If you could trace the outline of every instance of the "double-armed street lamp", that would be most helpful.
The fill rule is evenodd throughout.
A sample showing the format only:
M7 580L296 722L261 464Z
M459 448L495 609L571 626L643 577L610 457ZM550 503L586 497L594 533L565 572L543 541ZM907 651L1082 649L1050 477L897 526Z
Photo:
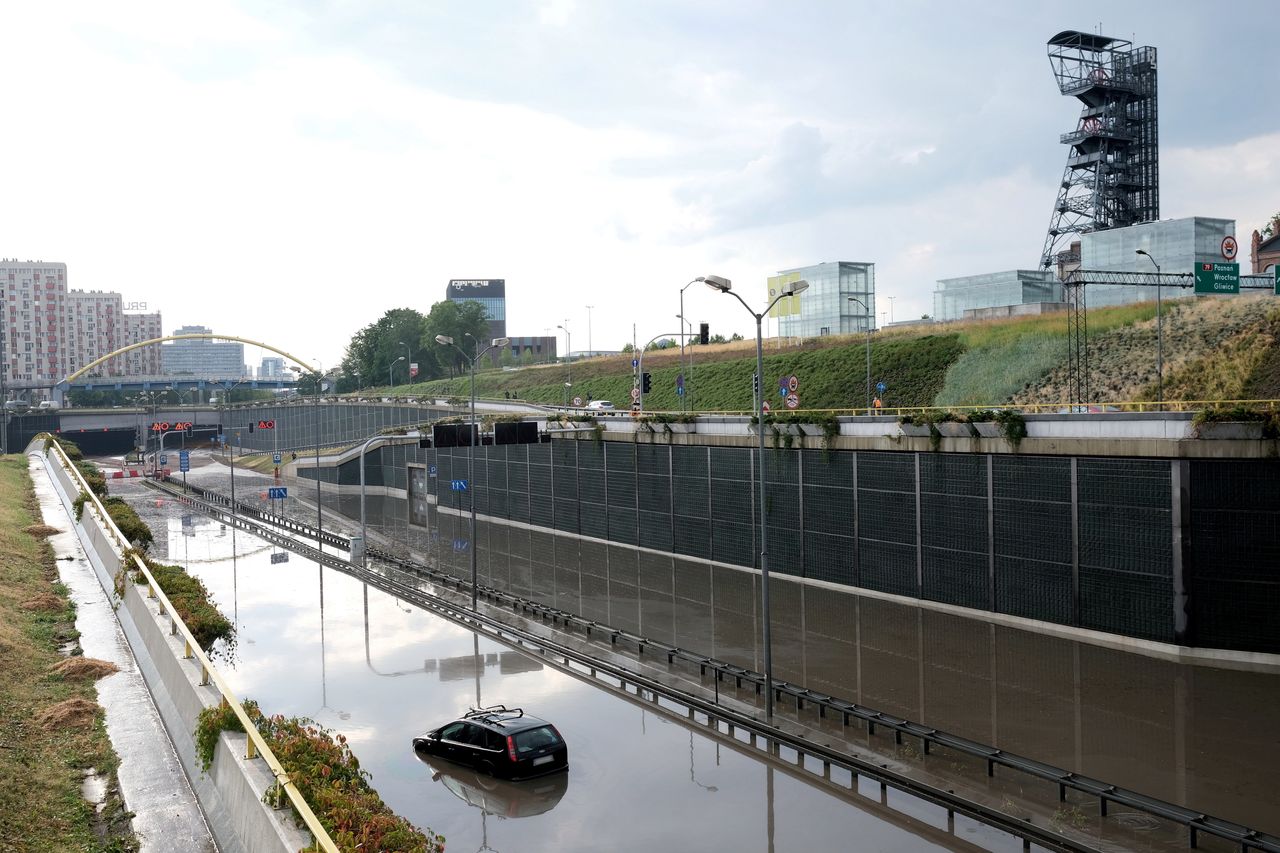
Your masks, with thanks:
M731 280L713 275L704 276L705 283L711 288L734 296L754 318L756 323L756 399L755 404L758 429L759 526L761 586L766 702L766 718L772 723L774 702L772 669L767 536L767 518L765 497L766 469L763 376L762 321L778 301L806 290L810 286L806 280L798 280L784 285L785 289L774 298L762 312L754 312L739 295L731 290Z
M1157 401L1163 409L1163 371L1162 358L1163 342L1162 327L1161 294L1162 287L1157 279L1156 290L1157 347L1157 377L1158 381L1157 396ZM1135 253L1147 257L1155 267L1158 278L1161 272L1160 266L1153 256L1143 249L1137 249Z
M847 301L859 304L863 309L865 315L866 329L866 406L868 410L868 415L872 414L871 381L871 355L872 315L866 303L858 297L849 296Z
M469 498L471 568L471 606L473 611L477 609L478 581L476 534L476 517L474 495L474 457L477 435L476 417L475 366L477 361L491 349L508 346L511 340L507 337L492 339L489 345L481 349L479 341L467 332L465 337L471 337L475 343L475 355L470 355L455 343L452 337L445 335L437 335L435 339L437 343L453 347L468 361L470 374L470 436L468 458L468 475L467 490Z

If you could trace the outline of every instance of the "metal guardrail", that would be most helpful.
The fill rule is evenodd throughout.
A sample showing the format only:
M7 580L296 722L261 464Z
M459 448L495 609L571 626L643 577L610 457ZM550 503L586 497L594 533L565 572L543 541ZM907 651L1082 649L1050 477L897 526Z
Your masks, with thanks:
M1109 803L1131 808L1187 828L1190 846L1194 848L1201 833L1237 843L1242 851L1255 850L1280 853L1280 838L1096 779L902 718L775 679L773 683L775 702L790 697L797 713L808 703L818 709L819 718L838 713L845 727L854 719L863 721L870 735L879 727L894 731L895 742L901 745L904 736L919 740L926 756L935 745L985 761L988 776L994 776L998 766L1057 786L1059 802L1065 802L1068 790L1098 798L1101 817L1107 817ZM719 704L718 692L721 681L753 685L758 696L764 688L764 674L601 623L483 585L476 592L495 605L537 616L544 621L578 629L588 636L607 635L612 646L624 641L635 646L638 654L655 653L666 658L669 666L678 661L698 668L701 677L712 671L717 701L710 703L630 672L628 678L664 695L672 691L702 712L779 740L784 735L747 717L740 717ZM900 776L798 738L786 745L827 763L861 768L861 772L945 806L952 795ZM461 592L470 590L470 582L438 569L374 548L368 548L367 555ZM367 571L284 537L264 530L267 539L364 579ZM431 602L423 606L455 612L454 620L500 625L517 637L524 634L487 618L430 596ZM402 598L421 599L425 594L408 585L398 585L392 592ZM1056 834L1050 839L1035 837L1036 842L1061 847L1067 842ZM278 517L260 512L255 516L270 524ZM954 810L987 820L986 811L969 813L958 807ZM593 667L604 671L608 665L588 657ZM160 484L155 484L181 499L193 500ZM977 810L987 807L963 801Z
M54 451L58 461L88 498L84 507L92 512L115 544L123 565L131 558L135 570L143 574L148 588L147 597L158 601L163 611L171 621L171 632L181 635L184 642L184 659L194 659L200 668L202 686L212 683L220 692L223 704L232 709L247 735L247 761L261 756L312 836L314 845L329 853L338 853L338 848L286 772L229 686L215 668L145 564L137 554L132 552L132 546L112 520L109 514L57 442L52 440L45 452ZM33 438L27 452L38 442L42 445L53 436L43 433Z

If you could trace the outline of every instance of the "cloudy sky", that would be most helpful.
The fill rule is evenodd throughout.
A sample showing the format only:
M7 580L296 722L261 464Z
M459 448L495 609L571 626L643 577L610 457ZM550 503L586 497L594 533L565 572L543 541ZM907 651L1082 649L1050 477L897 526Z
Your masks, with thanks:
M880 307L901 320L930 311L936 278L1036 265L1066 153L1057 136L1074 127L1079 104L1057 94L1044 43L1062 29L1097 31L1159 48L1162 217L1233 217L1241 243L1280 206L1280 79L1275 67L1275 0L1041 3L698 0L583 0L428 2L424 0L12 3L0 5L2 92L0 256L66 261L72 288L114 290L163 312L165 333L187 323L262 341L331 367L354 332L396 306L428 310L451 278L506 278L510 333L539 335L567 321L574 349L608 348L677 329L680 287L698 274L719 273L762 308L765 277L780 269L833 259L876 262ZM688 316L721 332L753 333L753 321L737 302L697 284L684 292Z

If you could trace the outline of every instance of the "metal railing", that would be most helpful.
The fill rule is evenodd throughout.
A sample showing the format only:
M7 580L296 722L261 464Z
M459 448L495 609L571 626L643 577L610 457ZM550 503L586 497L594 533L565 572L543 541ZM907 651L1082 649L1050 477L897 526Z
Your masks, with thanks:
M993 777L998 766L1057 786L1058 802L1066 802L1068 790L1097 798L1102 818L1107 816L1109 803L1134 809L1185 827L1191 848L1202 833L1237 843L1242 851L1255 850L1280 853L1280 838L1094 778L802 687L773 679L774 701L792 700L797 714L808 704L816 708L820 718L838 714L845 727L854 719L862 721L871 735L878 727L893 731L895 742L901 745L904 736L919 740L926 756L934 746L944 748L984 761L988 777ZM753 686L758 696L765 688L764 674L678 647L483 585L476 592L492 604L583 632L586 636L605 635L613 647L622 641L635 647L637 655L658 654L670 665L680 662L698 668L700 678L711 672L716 693L714 702L697 699L698 710L744 728L750 727L776 739L782 735L749 717L736 717L719 703L719 684L730 681ZM954 796L838 752L796 738L786 744L801 754L811 755L823 762L839 764L944 805ZM461 592L471 590L469 581L427 565L375 548L367 548L368 556ZM454 611L454 620L498 625L520 637L518 630L421 592L415 587L399 584L392 593L416 601L430 599L429 609ZM327 564L367 581L369 572L265 529L265 538L315 559L323 557ZM1010 816L967 801L961 801L983 812L967 812L991 823L995 814L1008 821ZM1056 834L1049 840L1035 835L1034 841L1078 849ZM689 699L689 695L654 681L646 687L661 693L673 692ZM196 507L195 500L164 484L153 484ZM605 671L608 665L589 657L592 666ZM273 523L270 513L257 514L264 522ZM641 677L629 672L627 677L637 684ZM246 531L258 527L245 519Z
M141 574L147 584L147 597L158 601L163 612L171 620L171 633L180 635L184 643L183 659L194 659L200 668L200 685L206 686L212 683L220 693L222 704L232 709L247 735L246 759L262 758L285 793L300 818L312 835L314 845L329 853L338 853L338 848L288 775L227 683L217 671L141 558L132 550L132 546L112 520L105 508L56 441L48 441L52 437L46 433L35 436L27 452L38 442L43 446L48 440L46 452L54 451L58 461L87 498L84 504L116 545L123 569L132 561L133 570Z

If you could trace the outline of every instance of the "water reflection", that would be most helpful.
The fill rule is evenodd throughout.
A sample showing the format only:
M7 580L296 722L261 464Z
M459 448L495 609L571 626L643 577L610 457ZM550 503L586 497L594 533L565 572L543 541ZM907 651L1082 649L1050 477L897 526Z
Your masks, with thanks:
M560 772L520 782L512 782L474 771L421 751L413 750L415 758L432 769L431 781L439 781L457 798L489 815L505 818L523 818L548 812L558 804L568 789L570 773Z

